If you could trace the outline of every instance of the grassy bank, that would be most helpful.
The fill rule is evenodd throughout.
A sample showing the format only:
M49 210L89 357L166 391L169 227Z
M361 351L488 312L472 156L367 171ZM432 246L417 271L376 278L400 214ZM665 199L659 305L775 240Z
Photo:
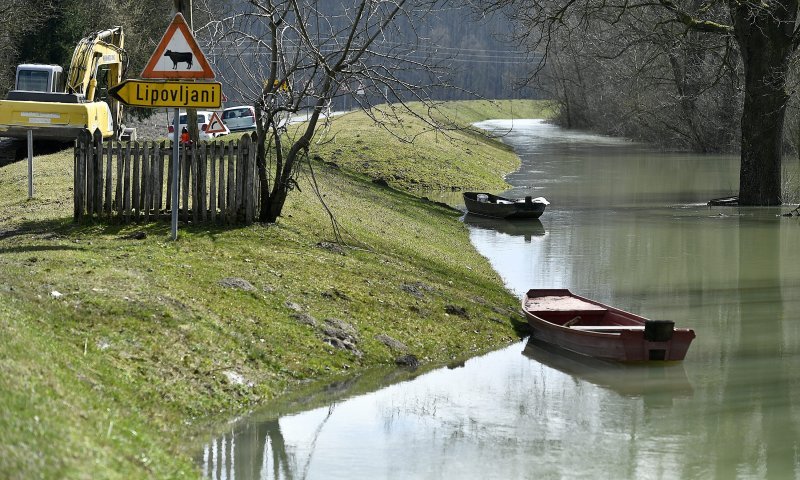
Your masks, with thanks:
M423 110L421 105L412 104L412 108L421 116L429 115L445 130L434 130L430 125L409 114L401 115L398 121L383 119L392 130L393 137L374 126L374 120L362 112L345 114L346 121L334 121L325 134L324 141L316 146L316 153L326 160L375 179L382 179L397 189L468 190L472 189L503 190L509 186L502 180L505 174L516 170L519 161L509 148L498 142L487 142L485 135L467 127L472 123L489 118L548 118L553 113L549 102L515 101L484 101L446 102L433 111ZM379 110L372 116L381 118Z
M210 417L233 414L315 380L348 375L376 365L392 365L399 356L412 354L426 364L445 362L506 344L517 337L516 299L507 293L486 260L474 251L456 213L399 190L378 186L370 180L379 177L400 188L440 184L438 172L451 171L445 184L488 188L503 184L499 176L514 168L517 160L505 147L456 131L426 159L427 169L409 163L400 176L394 162L385 162L393 138L352 113L333 123L342 134L313 152L328 163L314 163L321 194L340 222L347 245L336 245L328 218L304 175L277 225L226 229L182 226L179 242L169 242L169 224L123 226L99 223L75 225L71 218L71 151L35 158L36 198L27 201L25 162L0 168L0 332L5 340L0 345L0 432L0 475L4 478L195 478L198 472L185 455L175 455L193 425ZM462 152L467 148L481 155L484 171L471 177L474 166ZM452 106L453 115L476 116L475 109L466 104ZM483 117L502 116L503 111L486 111ZM429 145L416 144L417 151L431 152Z

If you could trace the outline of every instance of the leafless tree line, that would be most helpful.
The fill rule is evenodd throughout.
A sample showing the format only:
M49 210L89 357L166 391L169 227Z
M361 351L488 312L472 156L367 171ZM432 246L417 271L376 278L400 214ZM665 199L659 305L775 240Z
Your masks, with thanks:
M649 139L654 138L702 151L726 150L732 139L737 139L741 157L739 202L745 205L775 205L781 203L781 161L787 144L784 127L792 86L792 60L800 43L797 0L781 0L766 3L753 0L702 1L688 0L475 0L478 7L506 13L517 24L516 41L545 53L547 72L556 93L565 105L566 123L583 122L614 132L630 132Z
M329 119L332 100L344 97L402 140L411 141L403 133L400 113L417 112L406 107L409 100L432 104L430 90L447 85L445 69L435 61L419 56L421 38L410 39L398 29L419 26L437 7L437 0L339 0L334 2L313 0L252 0L231 5L226 11L216 10L202 30L209 40L211 49L235 48L238 53L223 68L228 75L237 76L228 86L255 107L257 124L257 162L261 193L261 222L275 222L280 215L289 192L298 187L297 179L312 144ZM289 126L290 119L302 113L306 121L299 127ZM438 127L429 116L419 116L430 123L432 128ZM206 12L214 11L215 5L205 4Z

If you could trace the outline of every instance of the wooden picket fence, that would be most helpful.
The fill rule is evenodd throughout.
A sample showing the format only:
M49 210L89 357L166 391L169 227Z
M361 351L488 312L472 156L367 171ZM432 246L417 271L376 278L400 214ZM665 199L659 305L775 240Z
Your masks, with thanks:
M172 202L173 142L104 142L101 137L83 131L76 142L74 161L74 220L79 221L85 218L102 218L119 220L123 222L146 222L171 218ZM250 224L257 218L259 186L256 176L255 145L251 137L246 135L237 141L202 143L194 146L180 148L178 188L179 218L184 222L203 223Z

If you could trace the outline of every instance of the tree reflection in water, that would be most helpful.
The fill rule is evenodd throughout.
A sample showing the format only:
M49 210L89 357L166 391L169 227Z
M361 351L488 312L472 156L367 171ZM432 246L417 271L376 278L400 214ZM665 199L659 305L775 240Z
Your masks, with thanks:
M254 423L248 423L241 431L232 431L228 434L217 437L204 447L203 462L203 476L214 480L237 479L243 480L250 479L284 478L289 479L294 478L286 449L286 445L280 429L279 420Z

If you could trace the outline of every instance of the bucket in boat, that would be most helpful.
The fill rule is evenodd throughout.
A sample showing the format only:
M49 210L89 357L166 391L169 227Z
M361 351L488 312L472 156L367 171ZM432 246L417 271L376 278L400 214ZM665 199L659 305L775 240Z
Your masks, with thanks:
M672 337L674 329L674 321L666 320L648 320L645 322L644 337L646 341L663 342L669 341Z

